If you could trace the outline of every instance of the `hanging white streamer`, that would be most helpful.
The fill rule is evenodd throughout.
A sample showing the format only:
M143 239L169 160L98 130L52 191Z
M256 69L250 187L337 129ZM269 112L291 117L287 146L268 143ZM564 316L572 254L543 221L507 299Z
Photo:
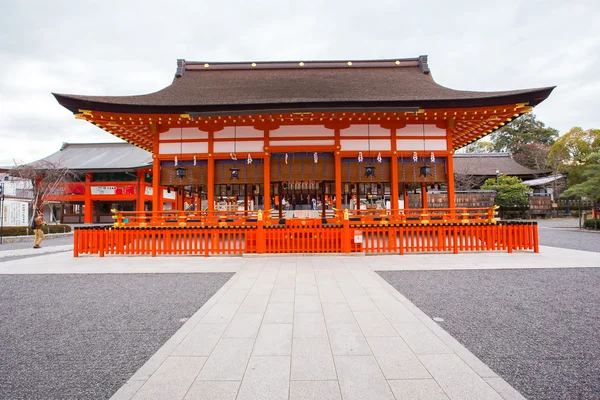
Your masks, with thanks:
M285 157L285 164L288 164L288 155L286 152Z
M430 158L431 162L435 162L435 157L434 152L431 152Z
M358 155L358 161L359 163L363 162L363 157L362 152L359 152Z
M253 161L251 156L249 153L247 159L247 164L252 164Z
M193 161L193 165L196 166L196 160L197 162L196 157L194 154Z
M237 160L237 155L234 153L230 153L231 159L233 160Z
M174 161L174 166L177 166L178 164L178 160L177 156L175 156Z
M318 155L316 151L314 154L314 163L318 163Z
M377 156L377 160L380 164L382 161L382 157L380 151Z
M414 162L417 162L418 161L418 157L417 152L413 152L413 157L412 157Z

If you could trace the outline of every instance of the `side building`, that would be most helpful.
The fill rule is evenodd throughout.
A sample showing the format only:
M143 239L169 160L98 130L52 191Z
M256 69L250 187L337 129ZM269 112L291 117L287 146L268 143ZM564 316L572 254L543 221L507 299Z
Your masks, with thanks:
M70 170L65 182L57 188L50 197L46 208L53 210L51 218L67 224L86 223L113 223L111 209L117 209L123 211L144 211L153 209L152 164L152 153L126 143L64 143L60 150L31 164L42 166L52 165ZM161 204L158 208L167 210L174 209L178 197L176 192L160 187L157 199Z

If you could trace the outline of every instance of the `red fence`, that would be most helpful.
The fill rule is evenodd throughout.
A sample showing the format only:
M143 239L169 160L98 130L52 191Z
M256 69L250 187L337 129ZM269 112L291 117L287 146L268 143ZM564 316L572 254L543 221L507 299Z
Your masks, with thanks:
M362 244L353 243L351 251L364 251L368 253L396 253L451 252L455 253L473 251L497 251L532 250L539 253L537 223L520 223L476 224L457 224L424 226L420 225L405 226L371 227L359 227L362 234Z
M533 222L512 222L464 224L416 225L405 224L387 225L351 224L347 219L341 224L325 225L319 220L297 220L283 225L265 225L260 220L256 226L188 227L80 227L74 229L74 257L84 254L111 255L146 255L150 256L165 255L229 255L279 253L393 253L397 254L414 253L488 251L499 251L528 250L539 251L537 223Z

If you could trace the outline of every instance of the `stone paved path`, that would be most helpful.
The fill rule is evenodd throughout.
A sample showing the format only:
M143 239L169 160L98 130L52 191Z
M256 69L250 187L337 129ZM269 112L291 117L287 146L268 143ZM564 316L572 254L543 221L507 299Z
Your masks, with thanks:
M411 399L515 399L523 397L370 269L360 257L275 257L247 259L237 274L178 331L115 395L113 399Z

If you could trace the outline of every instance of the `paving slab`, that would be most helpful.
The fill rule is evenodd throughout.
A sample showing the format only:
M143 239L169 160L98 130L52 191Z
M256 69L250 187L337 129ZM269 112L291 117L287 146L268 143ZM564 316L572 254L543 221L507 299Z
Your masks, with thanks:
M222 338L213 351L200 372L197 377L198 380L241 380L244 374L254 343L254 339L239 338Z
M396 400L449 400L449 398L434 379L418 379L414 380L392 380L388 381L392 390Z
M292 356L291 380L309 381L310 380L337 380L337 376L329 341L327 337L321 338L294 338Z
M336 380L332 381L290 381L290 400L342 400L338 382Z
M248 364L247 370L241 385L237 400L272 400L287 399L289 395L290 375L290 356L252 356Z
M206 361L207 357L180 357L174 356L166 360L152 376L140 389L133 397L134 400L163 400L179 399L183 398L193 383L196 376Z
M187 392L185 396L184 400L234 400L236 399L241 381L195 381Z

